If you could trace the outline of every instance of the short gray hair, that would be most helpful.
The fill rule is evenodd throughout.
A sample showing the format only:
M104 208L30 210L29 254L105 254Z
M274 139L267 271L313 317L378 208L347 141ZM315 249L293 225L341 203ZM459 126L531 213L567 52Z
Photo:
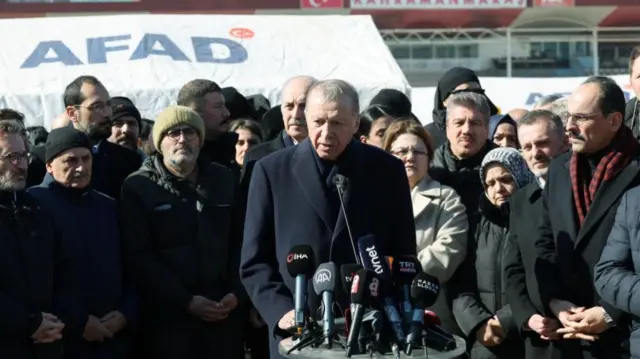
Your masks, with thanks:
M562 98L563 98L563 96L559 94L552 94L543 97L539 99L537 103L534 106L534 110L544 106L546 106Z
M559 138L563 138L565 135L564 125L560 116L548 110L533 110L523 117L517 124L517 128L519 131L522 126L528 126L544 122L548 123L552 131L556 133Z
M345 101L355 112L359 112L360 107L358 94L356 90L352 85L345 81L337 79L329 79L320 81L311 86L307 94L307 102L312 93L319 91L327 102L338 102Z
M564 97L562 98L557 100L553 102L549 110L561 118L564 127L568 121L569 116L568 107L568 97Z
M448 98L447 103L447 118L450 118L449 114L454 108L458 107L462 107L474 110L480 112L485 118L485 124L489 125L488 122L491 112L488 99L484 95L472 92L461 92L452 95Z
M305 80L309 81L310 85L310 87L316 84L318 81L317 79L311 76L305 75L298 75L300 76L295 76L290 78L286 80L282 87L283 90L289 86L292 82L299 80Z

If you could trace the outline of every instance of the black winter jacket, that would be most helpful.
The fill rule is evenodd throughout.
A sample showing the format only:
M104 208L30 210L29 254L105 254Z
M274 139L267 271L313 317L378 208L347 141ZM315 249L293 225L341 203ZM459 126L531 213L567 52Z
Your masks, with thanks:
M470 245L468 254L464 265L466 275L451 285L454 297L453 304L453 313L460 327L467 338L471 359L507 359L523 357L524 351L523 343L520 339L518 329L511 312L511 307L507 302L502 253L506 245L509 219L509 207L508 203L498 208L491 204L483 194L479 202L481 216L475 234L475 240ZM506 340L501 344L495 347L485 347L480 343L476 341L476 331L493 316L497 316L506 335Z

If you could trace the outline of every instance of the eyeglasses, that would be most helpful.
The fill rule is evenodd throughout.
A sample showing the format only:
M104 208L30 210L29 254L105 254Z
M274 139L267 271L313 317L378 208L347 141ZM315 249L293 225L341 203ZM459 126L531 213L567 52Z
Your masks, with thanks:
M567 113L568 122L569 121L571 121L577 124L583 124L589 121L602 114L602 112L595 112L597 113L585 114L575 114Z
M15 166L16 165L17 165L23 161L27 161L28 162L31 157L31 154L27 152L22 152L24 153L11 153L4 155L0 156L0 159L5 160L6 160L11 164Z
M427 151L421 149L409 148L399 148L391 151L392 154L398 157L404 158L408 156L409 153L413 154L413 156L426 156L428 155Z
M193 140L198 134L196 130L190 127L185 127L187 128L183 128L173 129L166 132L166 137L167 137L174 141L178 141L182 135L187 140Z
M97 102L92 104L88 106L76 105L75 107L85 108L89 110L90 112L103 113L107 110L111 108L111 101L107 101L105 102Z

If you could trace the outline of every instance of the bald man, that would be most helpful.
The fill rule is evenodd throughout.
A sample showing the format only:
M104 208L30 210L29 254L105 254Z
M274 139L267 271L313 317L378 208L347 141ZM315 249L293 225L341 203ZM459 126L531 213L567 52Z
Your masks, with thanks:
M516 123L520 121L524 116L528 114L529 111L525 109L514 109L510 111L509 110L508 114Z
M284 129L280 135L273 140L254 147L245 155L243 168L243 172L241 178L241 185L248 193L248 185L251 171L255 162L278 150L293 146L307 138L308 134L304 111L307 92L311 86L317 82L315 78L308 76L297 76L287 80L283 86L281 110L284 124Z

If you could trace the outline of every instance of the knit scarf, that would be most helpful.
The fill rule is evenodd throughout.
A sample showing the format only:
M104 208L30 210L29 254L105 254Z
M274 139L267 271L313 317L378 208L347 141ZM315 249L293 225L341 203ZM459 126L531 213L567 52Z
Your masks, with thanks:
M623 125L611 142L610 148L599 161L591 179L589 180L589 174L588 163L579 159L580 154L573 152L570 162L570 174L574 201L578 215L580 227L584 224L585 219L598 189L603 182L613 180L627 165L636 151L638 143L634 137L632 131Z

